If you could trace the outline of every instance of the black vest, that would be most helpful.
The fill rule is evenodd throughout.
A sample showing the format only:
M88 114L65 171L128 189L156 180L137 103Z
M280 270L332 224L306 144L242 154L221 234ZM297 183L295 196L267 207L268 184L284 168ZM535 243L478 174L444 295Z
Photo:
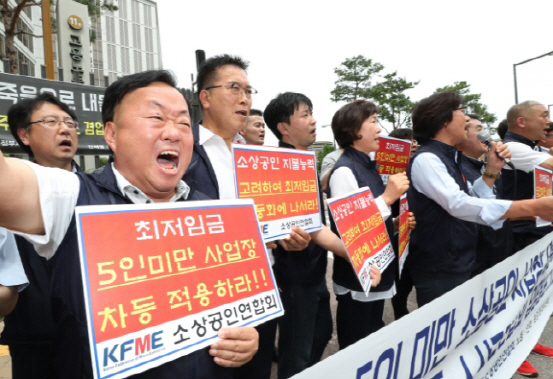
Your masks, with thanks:
M327 266L327 251L318 245L311 241L305 250L299 251L286 251L279 245L273 250L274 262L273 269L278 285L294 286L297 285L316 285L325 281L325 277ZM319 199L321 218L322 223L325 223L324 203L321 192L319 190ZM293 145L282 142L278 142L280 147L295 149Z
M510 200L521 200L532 199L534 196L534 171L528 173L521 170L514 170L503 169L502 174L503 185L501 190L498 194L498 198ZM514 233L525 233L536 235L536 240L553 231L553 227L547 226L541 227L537 227L535 221L525 220L513 220L512 227ZM520 135L509 132L507 132L503 141L504 143L511 142L516 142L524 144L534 149L536 145L534 142Z
M513 251L512 228L509 220L504 220L502 228L496 230L489 226L477 224L478 234L476 261L490 261L497 262L502 260L511 255ZM484 167L485 162L469 157L462 155L462 170L465 176L466 180L472 184L478 179L482 177L482 167ZM496 192L500 191L503 181L501 176L495 182L495 186ZM508 170L502 170L503 173Z
M19 295L16 307L4 320L5 325L0 340L1 344L24 346L29 349L34 348L45 348L53 342L55 335L55 328L51 306L50 262L37 254L32 244L20 236L15 236L23 267L29 281L29 285ZM82 171L75 161L72 161L72 166L76 173Z
M51 261L52 267L52 306L57 329L57 358L55 364L60 379L89 378L93 377L91 364L82 285L75 217L74 216L63 240ZM215 364L212 357L208 353L208 349L204 348L194 353L132 377L134 379L149 379L168 378L172 379L193 378L231 378L231 373L230 369L220 367ZM80 188L77 205L130 204L130 200L119 192L111 166L111 159L101 174L78 173ZM208 199L205 195L196 192L189 195L189 200L203 200Z
M374 198L381 196L385 189L384 185L376 167L375 162L371 160L369 156L351 147L346 147L334 166L329 176L329 183L334 172L341 167L346 167L350 169L354 175L359 188L367 186L369 187ZM333 268L333 281L337 284L350 290L362 292L363 289L350 262L342 257L335 256ZM371 288L370 292L381 292L388 291L392 286L398 271L397 260L393 260L382 274L380 283L376 288ZM389 217L385 222L387 232L395 252L397 256L397 239L394 233L392 217ZM328 186L327 194L330 199L334 195L331 192L330 186ZM332 220L332 230L339 236L334 222Z
M463 273L470 272L475 260L477 244L477 228L475 223L461 220L452 216L433 200L419 192L411 185L408 191L408 199L410 211L414 213L417 223L416 228L411 232L409 252L406 265L411 269L432 273L442 272L449 273ZM449 174L459 186L461 190L468 194L468 187L462 172L460 154L455 147L433 140L427 143L419 147L417 152L411 160L407 171L408 177L412 181L411 169L418 156L423 153L431 153L437 156L445 166ZM433 177L425 178L431 181Z

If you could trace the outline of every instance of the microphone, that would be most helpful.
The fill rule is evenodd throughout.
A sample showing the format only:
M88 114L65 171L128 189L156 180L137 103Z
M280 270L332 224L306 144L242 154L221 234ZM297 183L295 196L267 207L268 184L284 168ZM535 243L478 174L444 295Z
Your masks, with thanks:
M492 140L491 136L488 131L484 130L483 130L477 134L477 139L482 143L489 147L491 146L491 142ZM506 163L510 168L514 170L515 168L510 159L506 158L500 157L498 152L496 150L496 153L500 159Z

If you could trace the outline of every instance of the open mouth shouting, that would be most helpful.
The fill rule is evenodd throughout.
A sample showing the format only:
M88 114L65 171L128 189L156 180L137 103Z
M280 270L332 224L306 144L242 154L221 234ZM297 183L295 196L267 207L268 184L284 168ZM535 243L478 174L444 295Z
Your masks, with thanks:
M236 111L236 114L240 115L244 117L247 117L248 115L248 111L246 110L238 110L240 111Z
M59 145L62 149L63 150L71 150L72 146L73 146L73 142L69 139L63 139L59 144Z
M169 173L174 173L178 170L179 157L179 153L175 151L163 151L158 155L156 159L157 163L162 170Z

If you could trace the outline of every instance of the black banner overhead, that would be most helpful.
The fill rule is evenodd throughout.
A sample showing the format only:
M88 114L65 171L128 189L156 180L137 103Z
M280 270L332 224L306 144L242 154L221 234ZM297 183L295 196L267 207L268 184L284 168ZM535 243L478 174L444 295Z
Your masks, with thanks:
M79 124L78 135L79 141L77 154L107 154L109 150L104 139L104 127L101 117L101 110L105 88L64 82L41 79L25 76L0 73L0 148L3 153L23 153L9 131L7 120L8 109L22 99L34 97L39 94L46 92L52 93L69 106L77 115Z

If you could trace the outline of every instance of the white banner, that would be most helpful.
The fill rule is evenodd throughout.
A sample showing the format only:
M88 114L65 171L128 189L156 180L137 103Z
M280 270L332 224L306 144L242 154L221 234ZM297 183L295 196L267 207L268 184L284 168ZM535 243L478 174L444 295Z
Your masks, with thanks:
M553 310L550 299L553 294L553 265L553 232L525 249L432 302L318 364L293 377L297 379L319 378L392 379L471 379L510 378L537 342Z

